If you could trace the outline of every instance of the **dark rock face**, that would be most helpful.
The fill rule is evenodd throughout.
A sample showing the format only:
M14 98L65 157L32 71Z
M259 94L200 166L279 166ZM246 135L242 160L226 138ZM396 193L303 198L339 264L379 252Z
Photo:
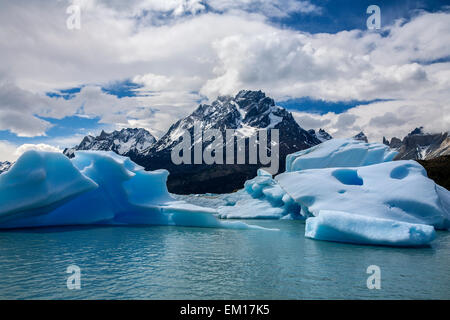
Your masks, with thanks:
M432 134L433 133L424 133L422 127L415 129L402 140L394 137L389 144L390 148L396 149L399 153L395 159L398 160L405 160L430 159L444 155L450 155L450 138L448 132Z
M129 156L134 155L151 146L156 140L146 129L134 129L129 128L109 133L102 131L100 135L96 137L92 136L86 136L78 146L64 150L64 154L70 158L74 156L74 152L80 150L89 150L112 151L120 155Z
M395 137L394 136L391 140L391 142L389 144L390 147L395 149L400 147L402 145L402 141L399 139Z
M0 174L9 170L12 165L12 163L8 161L1 162L0 160Z
M314 129L312 129L308 130L308 133L315 137L322 142L329 140L331 140L333 137L327 132L323 129L321 127L317 133Z
M429 178L435 181L435 182L450 191L450 155L440 156L433 159L427 160L417 160L426 170Z
M146 168L146 170L165 169L169 170L168 187L170 192L183 194L212 192L213 193L221 193L230 192L242 188L245 181L255 176L258 168L263 165L250 165L247 157L244 165L238 165L236 159L233 165L222 165L188 164L174 165L171 160L171 151L179 143L182 132L188 131L192 138L192 144L199 140L195 137L194 124L204 129L218 129L225 138L225 129L235 129L239 135L245 137L260 129L279 129L279 173L285 170L285 159L288 154L314 146L322 142L318 138L300 127L294 119L291 113L282 108L275 105L274 100L266 96L264 92L242 90L235 97L227 96L218 97L212 104L202 104L190 115L174 123L165 135L152 146L136 155L131 156L132 160ZM246 138L246 155L248 155L248 138ZM204 140L202 150L208 145ZM269 133L268 141L271 138Z
M365 136L364 132L361 132L359 133L353 137L352 138L352 139L362 141L368 143L368 139L366 135Z

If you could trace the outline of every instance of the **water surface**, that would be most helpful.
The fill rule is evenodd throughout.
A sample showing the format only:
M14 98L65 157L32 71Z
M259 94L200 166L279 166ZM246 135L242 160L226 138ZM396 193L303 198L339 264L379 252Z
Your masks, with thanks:
M381 299L450 299L450 233L441 231L431 247L414 249L365 246L317 241L304 238L304 223L300 221L275 220L269 221L246 221L263 226L279 228L279 232L256 230L238 230L174 227L95 227L19 230L0 233L0 299ZM367 276L366 270L369 265L378 265L381 269L381 290L369 290L366 285ZM66 268L74 264L81 268L81 290L68 290L66 284L67 277Z

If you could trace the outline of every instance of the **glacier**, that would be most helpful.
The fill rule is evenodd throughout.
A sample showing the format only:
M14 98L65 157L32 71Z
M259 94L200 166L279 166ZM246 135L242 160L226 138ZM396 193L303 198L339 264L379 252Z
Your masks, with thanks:
M434 228L432 226L421 224L414 224L391 220L378 218L374 218L360 215L337 211L325 210L321 210L317 217L311 217L306 220L305 232L305 236L312 239L372 245L370 244L393 246L423 246L428 244L433 241L436 235Z
M164 225L248 229L265 229L236 221L222 221L217 218L215 209L198 206L174 199L169 193L166 186L168 171L160 170L148 172L127 158L111 152L93 151L77 151L74 158L70 160L63 154L30 150L22 155L9 171L0 175L0 229L77 225Z

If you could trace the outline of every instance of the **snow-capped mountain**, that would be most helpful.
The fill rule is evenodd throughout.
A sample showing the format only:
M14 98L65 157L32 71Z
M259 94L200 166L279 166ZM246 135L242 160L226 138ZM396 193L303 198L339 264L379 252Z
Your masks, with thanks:
M401 140L395 137L393 137L390 142L384 137L383 142L399 152L395 159L398 160L406 160L410 159L421 160L426 160L435 158L444 155L450 155L450 139L449 132L439 133L425 133L422 127L415 129Z
M9 170L12 165L12 163L8 161L1 162L0 160L0 174Z
M366 135L362 131L360 132L356 135L352 137L352 139L366 142L367 143L368 143L368 139Z
M182 133L187 130L192 136L194 132L194 124L201 126L202 130L213 129L218 129L224 133L226 129L237 129L238 133L244 136L249 136L259 129L279 129L284 136L284 140L280 136L280 153L282 148L289 149L295 148L298 150L318 144L320 140L303 129L299 126L292 116L292 114L281 107L276 106L273 99L266 97L265 93L261 91L254 91L242 90L235 97L227 96L220 96L210 104L202 104L191 114L172 125L164 136L148 149L143 151L141 155L148 156L166 150L171 150L177 144Z
M317 133L314 129L312 129L308 130L308 134L309 133L313 136L314 136L319 140L322 142L329 140L331 140L333 137L327 132L323 129L321 127Z
M89 135L84 138L78 146L64 150L64 154L69 157L73 157L76 150L90 150L113 151L121 155L132 156L150 147L156 140L154 136L144 129L127 128L109 133L102 131L100 135L96 137Z
M210 104L202 104L191 114L172 125L164 136L154 144L136 156L131 158L148 170L153 170L162 168L170 170L170 174L168 182L169 190L176 193L228 192L242 187L244 181L254 177L259 166L253 165L174 165L171 160L171 151L179 142L183 132L188 131L193 139L194 143L199 140L194 135L194 126L199 126L202 130L213 129L219 129L225 137L225 129L236 129L236 135L247 137L253 134L259 129L279 129L280 137L279 145L280 163L279 172L284 171L286 155L318 144L322 141L299 126L290 112L281 107L276 106L274 100L261 91L254 91L242 90L235 97L229 96L220 96ZM208 144L203 143L203 149Z

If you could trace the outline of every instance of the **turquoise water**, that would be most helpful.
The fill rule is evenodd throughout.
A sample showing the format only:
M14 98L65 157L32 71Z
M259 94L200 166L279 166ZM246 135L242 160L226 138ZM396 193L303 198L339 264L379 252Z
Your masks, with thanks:
M250 223L279 228L279 232L254 230L236 230L174 227L115 227L18 230L10 232L0 232L0 299L362 299L450 299L450 232L438 232L438 239L429 248L407 249L354 245L316 241L304 238L304 225L301 221L276 221L251 221ZM81 268L81 290L68 290L66 286L67 277L66 268L74 264ZM381 290L369 290L366 285L367 276L366 270L369 265L378 265L381 269Z

